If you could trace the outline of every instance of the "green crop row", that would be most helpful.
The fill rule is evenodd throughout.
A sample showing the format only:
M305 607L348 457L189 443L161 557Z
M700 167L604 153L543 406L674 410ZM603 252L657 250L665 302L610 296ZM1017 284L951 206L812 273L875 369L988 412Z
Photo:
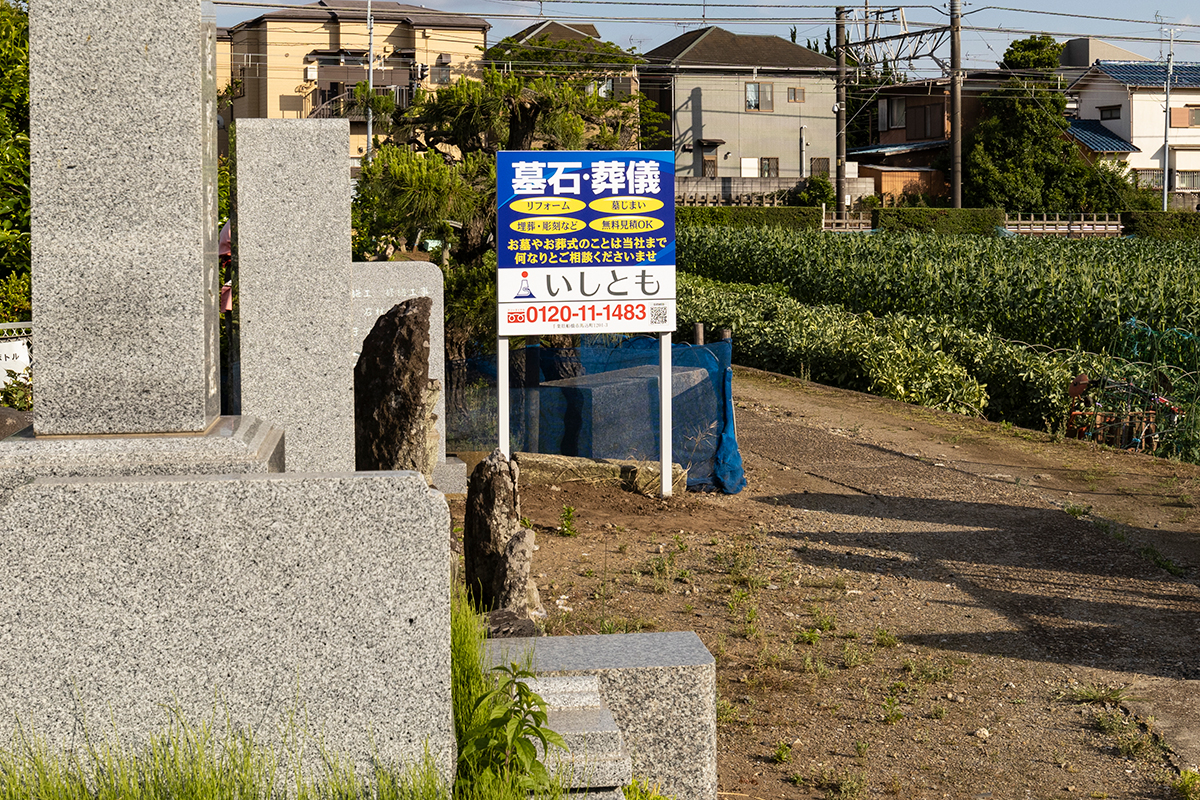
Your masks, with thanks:
M1120 239L992 238L912 234L828 234L772 228L745 229L681 226L677 232L678 263L682 270L721 281L780 284L789 296L807 305L839 305L848 311L944 318L1001 338L1054 347L1128 356L1129 322L1133 317L1156 330L1200 331L1200 245L1194 242ZM1179 337L1170 352L1154 354L1160 361L1195 370L1200 362L1195 338Z
M1040 429L1060 426L1068 409L1066 387L1078 372L1103 373L1102 358L1080 353L1041 353L942 319L891 314L877 317L869 313L854 314L833 306L807 306L786 295L780 287L743 284L724 284L685 274L679 274L677 312L681 330L701 321L711 328L733 328L734 363L808 378L814 381L935 408Z

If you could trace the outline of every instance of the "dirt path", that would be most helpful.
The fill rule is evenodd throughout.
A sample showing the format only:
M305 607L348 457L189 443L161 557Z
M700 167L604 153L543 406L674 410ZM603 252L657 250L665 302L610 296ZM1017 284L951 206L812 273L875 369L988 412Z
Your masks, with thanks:
M741 369L735 378L738 436L750 486L738 495L688 495L665 502L606 487L580 484L522 487L523 513L539 527L538 569L551 633L695 629L718 659L720 787L727 797L1130 797L1169 797L1172 776L1200 762L1200 593L1196 584L1200 553L1194 497L1200 497L1200 469L1046 437ZM556 535L566 506L572 508L577 537ZM1075 704L1093 686L1113 704Z

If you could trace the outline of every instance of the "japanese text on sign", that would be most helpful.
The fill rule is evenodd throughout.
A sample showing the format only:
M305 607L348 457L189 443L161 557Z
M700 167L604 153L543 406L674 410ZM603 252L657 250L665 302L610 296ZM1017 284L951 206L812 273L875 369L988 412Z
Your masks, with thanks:
M544 153L503 151L497 159L498 225L498 292L501 333L530 334L543 330L594 329L616 332L673 331L675 290L674 171L673 153L665 151L600 151Z

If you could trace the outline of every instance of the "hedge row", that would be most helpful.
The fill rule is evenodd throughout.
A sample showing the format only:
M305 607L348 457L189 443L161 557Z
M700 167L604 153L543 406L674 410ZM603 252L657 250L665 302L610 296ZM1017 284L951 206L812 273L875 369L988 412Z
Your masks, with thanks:
M997 229L1005 227L1005 212L1000 209L903 208L879 208L872 212L872 227L880 231L893 232L912 232L946 234L969 234L995 236Z
M1200 213L1189 211L1139 211L1122 213L1123 230L1125 234L1142 238L1176 240L1174 239L1200 239Z
M783 227L807 230L820 230L822 226L822 213L819 207L738 207L734 206L704 207L676 207L675 219L677 227L690 226L719 226L739 228L761 226Z

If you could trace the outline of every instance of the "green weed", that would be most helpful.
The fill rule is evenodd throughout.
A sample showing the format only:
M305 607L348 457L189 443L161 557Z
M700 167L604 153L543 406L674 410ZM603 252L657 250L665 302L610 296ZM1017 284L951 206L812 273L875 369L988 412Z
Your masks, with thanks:
M563 505L560 515L558 532L563 536L570 537L574 537L579 534L575 526L575 508L570 505Z

